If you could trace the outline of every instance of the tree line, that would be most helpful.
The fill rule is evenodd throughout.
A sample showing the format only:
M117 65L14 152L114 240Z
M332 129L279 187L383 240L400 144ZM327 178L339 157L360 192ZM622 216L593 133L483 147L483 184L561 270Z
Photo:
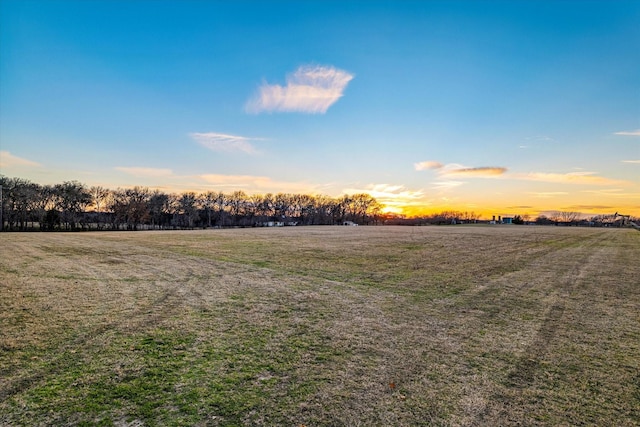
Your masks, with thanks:
M552 211L533 218L527 214L517 214L510 218L510 224L521 225L542 225L596 227L621 227L628 225L640 224L640 218L629 215L607 214L602 214L586 217L579 212L569 211ZM388 213L381 216L381 223L389 225L409 225L413 226L463 224L490 223L504 223L505 217L500 220L481 220L478 214L472 211L445 210L431 214L418 216L406 217L402 215Z
M480 215L474 211L443 210L443 211L416 216L407 217L403 215L390 213L383 215L383 223L389 225L410 225L414 226L433 225L469 224L478 223L480 220Z
M22 178L11 178L0 175L1 202L0 217L0 229L7 231L46 230L92 230L187 229L205 227L242 227L276 225L326 225L343 224L348 221L355 224L366 225L380 222L383 205L370 195L365 193L335 197L320 195L281 193L255 194L249 195L242 191L228 193L213 191L198 193L189 191L178 194L164 192L143 187L109 189L99 186L89 186L77 181L68 181L53 185L41 185Z

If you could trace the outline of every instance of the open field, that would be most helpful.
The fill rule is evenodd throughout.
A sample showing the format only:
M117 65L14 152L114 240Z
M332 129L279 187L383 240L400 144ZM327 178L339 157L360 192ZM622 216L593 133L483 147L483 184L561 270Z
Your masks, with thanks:
M638 426L640 419L640 233L633 230L511 226L449 227L306 227L166 232L42 233L5 233L0 236L0 425L113 425L117 426L200 425L400 425L599 425Z

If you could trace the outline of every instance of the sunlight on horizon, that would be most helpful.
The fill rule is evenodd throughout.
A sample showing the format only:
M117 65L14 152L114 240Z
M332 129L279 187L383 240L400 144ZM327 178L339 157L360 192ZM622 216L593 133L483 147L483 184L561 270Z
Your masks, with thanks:
M270 2L185 0L181 2L46 0L0 2L0 174L48 185L72 180L110 188L142 186L170 191L325 194L332 197L365 192L386 206L385 212L412 215L450 210L473 211L486 217L559 211L604 214L620 211L640 217L640 136L638 95L640 68L640 2L598 0L580 3L525 0L514 2L473 1L439 2Z

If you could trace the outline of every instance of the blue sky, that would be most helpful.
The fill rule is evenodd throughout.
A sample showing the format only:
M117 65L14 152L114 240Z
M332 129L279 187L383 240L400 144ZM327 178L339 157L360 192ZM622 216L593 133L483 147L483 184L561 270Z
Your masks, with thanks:
M172 191L306 192L333 195L367 191L396 211L456 209L507 215L563 210L597 213L623 212L640 216L640 1L371 1L367 2L299 1L49 1L1 0L0 5L0 174L27 178L43 184L74 180L111 188L141 185Z

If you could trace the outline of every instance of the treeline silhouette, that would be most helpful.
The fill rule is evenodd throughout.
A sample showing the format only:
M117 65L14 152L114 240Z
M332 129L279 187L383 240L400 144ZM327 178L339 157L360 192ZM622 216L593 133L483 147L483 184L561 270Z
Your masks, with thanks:
M227 193L212 191L202 192L167 193L143 187L109 189L98 186L89 187L79 181L68 181L54 185L41 185L22 178L11 178L0 175L1 196L0 225L3 231L16 231L39 230L45 231L171 229L187 229L205 227L243 227L260 226L356 224L365 225L377 223L380 219L383 206L374 198L366 193L334 197L319 195L280 193L276 194L249 195L242 191Z

